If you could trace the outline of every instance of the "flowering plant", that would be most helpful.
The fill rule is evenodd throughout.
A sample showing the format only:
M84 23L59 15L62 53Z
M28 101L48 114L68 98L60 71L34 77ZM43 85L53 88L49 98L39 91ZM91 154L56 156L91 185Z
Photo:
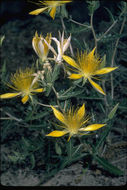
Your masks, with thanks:
M98 35L93 23L94 12L98 9L100 5L99 1L88 1L86 4L90 21L83 23L73 20L73 15L69 15L69 10L72 10L73 0L59 1L40 1L34 3L41 7L28 13L35 16L39 15L42 20L47 11L49 12L48 17L48 27L52 22L54 27L51 31L50 27L40 32L37 28L32 31L31 42L32 53L34 54L34 63L24 69L20 68L16 69L15 73L7 80L5 63L1 70L2 85L0 98L3 108L1 109L2 113L3 129L2 133L3 143L7 139L10 134L15 135L13 145L14 148L8 158L14 163L19 165L28 162L32 169L36 167L44 168L45 172L45 179L47 179L65 167L77 161L81 160L87 165L86 169L90 168L93 160L102 166L111 173L120 176L124 172L110 163L103 155L105 151L105 147L114 124L113 121L119 105L117 97L119 95L117 85L122 89L122 85L118 84L120 69L119 63L115 60L116 52L122 34L126 20L126 16L127 4L122 4L121 12L116 20L112 17L114 23L105 31L101 31ZM120 33L116 35L116 41L114 49L112 47L112 52L109 52L109 45L111 38L107 43L108 37L107 36L112 30L114 26L118 24L119 20ZM0 43L0 49L5 38L2 35ZM7 87L14 91L8 91ZM87 108L89 116L87 115L86 108ZM21 101L16 97L21 97ZM91 161L86 159L90 157ZM58 26L54 25L55 21ZM90 36L87 40L88 33ZM59 123L56 123L56 118Z

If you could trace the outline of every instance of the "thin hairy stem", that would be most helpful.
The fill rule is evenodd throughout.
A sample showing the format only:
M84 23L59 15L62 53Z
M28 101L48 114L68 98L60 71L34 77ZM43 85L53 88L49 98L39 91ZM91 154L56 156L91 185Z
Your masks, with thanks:
M91 29L93 34L94 40L95 42L96 52L97 54L97 40L95 31L93 25L93 14L91 14L90 21Z

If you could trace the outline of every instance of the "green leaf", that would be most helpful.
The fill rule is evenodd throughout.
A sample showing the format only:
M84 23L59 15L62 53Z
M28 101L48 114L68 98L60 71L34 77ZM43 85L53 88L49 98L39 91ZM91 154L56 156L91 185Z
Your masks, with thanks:
M115 21L114 17L111 11L106 7L104 7L107 11L109 14L110 19L113 23Z
M0 46L2 46L3 41L5 38L4 34L3 36L0 36Z
M35 158L33 154L31 154L30 157L31 164L31 168L32 170L35 166Z
M56 64L53 71L52 76L52 81L53 83L56 79L57 80L60 70L60 65L58 64Z
M101 68L104 68L106 64L106 54L105 54L102 59L101 66Z
M86 1L88 4L89 15L92 15L100 6L100 2L98 1Z
M66 5L65 4L59 8L62 8L60 9L62 18L65 18L63 17L68 18L68 13L66 9Z
M32 116L33 112L31 112L30 115L29 115L25 118L25 122L26 122L38 119L42 118L48 115L49 113L48 112L44 112L40 113L35 116Z
M62 153L61 147L57 144L59 143L55 143L55 149L57 154L59 155L63 154Z
M123 171L118 168L110 163L106 160L103 158L98 156L94 156L94 158L98 163L102 165L104 169L115 175L119 176L123 175Z
M113 118L118 108L119 104L118 102L108 115L108 118L109 120Z
M59 100L64 100L68 99L72 97L75 97L83 93L84 92L84 88L83 90L73 91L68 91L70 92L63 95L61 95L63 94L59 95Z
M105 127L104 133L103 131L101 138L100 139L96 144L94 148L93 146L93 151L95 152L99 150L99 148L103 142L104 142L110 131L111 127L110 126L106 126L108 127Z

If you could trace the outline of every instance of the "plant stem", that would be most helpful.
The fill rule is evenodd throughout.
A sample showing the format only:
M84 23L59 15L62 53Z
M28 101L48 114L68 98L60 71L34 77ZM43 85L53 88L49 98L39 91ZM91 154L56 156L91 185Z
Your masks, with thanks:
M70 21L81 26L88 27L86 28L91 28L91 26L84 24L78 22L70 18L69 21Z
M49 105L43 104L39 102L37 102L37 104L45 107L50 107L51 109L51 106ZM57 107L59 106L55 106L53 107Z
M91 28L93 35L95 43L96 51L97 53L97 40L95 32L93 25L93 14L91 14L90 18L90 22Z
M119 20L115 20L111 26L105 31L101 37L97 39L97 42L101 40L109 31L113 28L118 21Z
M114 66L114 62L115 58L118 45L120 38L121 37L119 37L116 42L115 45L115 46L112 57L111 66L112 68ZM113 79L113 75L111 72L111 97L113 100L114 96L114 90ZM125 14L120 30L119 35L121 35L122 31L123 31L126 20L126 16Z
M58 106L62 112L63 110L61 107L58 97L59 94L58 93L55 89L53 85L52 88L56 96Z

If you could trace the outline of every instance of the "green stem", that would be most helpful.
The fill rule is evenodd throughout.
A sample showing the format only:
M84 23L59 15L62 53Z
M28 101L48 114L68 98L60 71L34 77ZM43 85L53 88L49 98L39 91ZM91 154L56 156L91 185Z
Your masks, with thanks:
M90 22L91 28L93 35L95 43L96 51L97 54L97 40L95 32L93 25L93 14L91 14L90 18Z

